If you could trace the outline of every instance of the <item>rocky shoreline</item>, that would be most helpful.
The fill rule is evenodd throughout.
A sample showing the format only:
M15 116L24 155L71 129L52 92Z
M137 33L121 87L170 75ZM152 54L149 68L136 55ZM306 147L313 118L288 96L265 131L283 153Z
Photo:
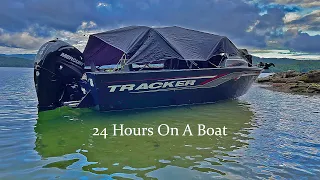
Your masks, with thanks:
M294 71L280 72L267 77L262 78L258 78L257 82L261 84L266 84L270 86L265 86L265 88L278 91L284 92L301 93L316 94L320 94L320 70L314 70L306 73L302 73Z

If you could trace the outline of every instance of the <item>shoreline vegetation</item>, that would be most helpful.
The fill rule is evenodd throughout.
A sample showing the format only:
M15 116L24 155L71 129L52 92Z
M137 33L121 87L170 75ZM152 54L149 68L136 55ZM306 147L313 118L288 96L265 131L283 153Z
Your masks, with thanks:
M293 93L301 93L316 94L320 94L320 70L313 70L305 73L301 73L296 71L291 70L289 71L276 73L267 77L257 79L258 84L265 84L264 88L265 88L277 91Z
M34 64L34 61L29 59L19 57L15 57L7 56L0 55L0 67L18 67L33 68Z

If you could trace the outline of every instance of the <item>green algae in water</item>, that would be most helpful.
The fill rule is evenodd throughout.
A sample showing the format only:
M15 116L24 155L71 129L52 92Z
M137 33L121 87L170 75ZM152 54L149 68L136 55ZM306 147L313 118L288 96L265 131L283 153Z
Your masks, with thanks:
M50 168L55 167L61 169L65 169L72 164L78 161L78 159L71 159L73 160L60 161L51 163L44 166L42 167L46 168Z
M91 164L84 164L82 168L84 170L99 174L106 174L123 173L127 174L134 173L141 177L145 177L145 174L154 170L162 168L168 165L194 169L198 171L208 172L209 171L218 175L225 175L225 172L215 169L198 166L194 166L205 160L214 166L221 166L222 164L231 162L236 163L236 160L230 155L230 152L246 147L248 139L247 131L243 132L243 129L251 128L250 122L252 118L253 114L246 105L241 104L235 100L221 103L187 107L167 108L148 110L120 112L107 112L103 113L94 111L89 109L77 109L61 108L56 110L39 113L38 120L35 129L37 136L35 149L43 158L58 157L68 154L77 153L84 155ZM113 132L112 124L122 124L126 127L134 128L153 127L153 136L112 136ZM197 136L197 124L203 124L207 127L227 127L227 136ZM179 136L160 136L157 132L157 127L162 124L166 124L179 129ZM93 128L106 129L109 136L93 136L94 131ZM194 136L181 136L187 124L189 124ZM60 167L60 163L52 163L49 167Z

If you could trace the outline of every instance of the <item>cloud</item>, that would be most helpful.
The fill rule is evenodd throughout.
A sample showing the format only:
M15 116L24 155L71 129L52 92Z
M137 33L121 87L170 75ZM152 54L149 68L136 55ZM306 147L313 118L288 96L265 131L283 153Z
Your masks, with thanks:
M35 37L30 34L31 33L25 32L21 32L23 33L16 33L12 34L6 33L1 33L0 36L0 44L12 47L18 48L29 49L33 49L37 48L42 44L48 40L49 39L39 37Z
M40 27L46 27L51 31L51 29L75 32L80 29L100 27L105 28L115 28L120 26L133 25L165 26L168 25L178 25L195 29L203 30L233 37L237 37L242 35L246 35L245 31L255 20L258 17L259 9L253 5L248 4L242 1L224 0L226 1L211 1L173 0L165 0L161 1L155 0L149 0L133 1L129 0L117 1L112 4L103 2L68 0L70 1L58 0L36 1L28 0L24 1L20 0L14 3L10 0L3 0L0 10L0 16L1 28L14 32L26 29L36 24ZM108 10L102 10L105 8L96 8L99 7L112 6L112 11ZM40 36L49 36L51 33L45 34L41 33ZM242 43L248 40L241 40ZM21 5L13 5L17 3Z
M103 21L103 19L97 12L96 4L94 1L62 0L48 0L44 1L24 0L2 0L0 8L0 20L2 28L6 29L10 31L17 31L28 28L29 26L34 24L38 24L42 26L52 27L56 29L62 29L72 31L76 31L76 28L84 21L88 22L94 20L98 20Z
M256 26L256 29L265 30L266 30L269 32L278 28L280 28L284 25L283 18L285 16L285 12L280 9L276 8L273 8L269 9L267 14L261 15L263 16L259 17L259 22Z
M110 6L110 4L101 2L100 1L97 5L97 7L106 7Z
M204 31L227 36L237 44L241 45L244 44L252 44L252 38L258 38L259 43L253 43L263 46L263 37L260 37L255 34L246 32L247 28L254 23L259 16L260 9L253 4L249 4L243 1L226 0L222 1L204 1L180 0L146 1L148 0L140 2L130 1L121 1L122 5L121 8L114 8L112 12L108 12L107 16L117 19L117 23L124 25L129 25L134 24L156 26L176 25ZM240 37L246 37L244 38L238 38Z
M295 38L289 38L291 39L287 41L286 44L287 47L292 49L296 51L302 51L307 52L320 53L320 35L312 36L308 35L310 34L299 32L297 32L294 37Z
M285 15L283 19L284 23L288 23L301 18L301 17L302 16L297 13L293 13L292 12L285 14Z
M265 48L268 46L275 46L272 44L278 44L276 38L280 37L283 30L284 23L282 19L285 15L285 12L281 9L273 7L268 9L268 11L264 14L258 17L256 21L246 29L246 33L247 31L251 36L251 43L255 42L254 46L257 47Z
M286 22L288 28L300 29L301 30L306 31L310 30L311 31L319 31L320 33L320 10L315 10L310 13L303 16L298 16L294 19L288 22Z
M59 39L67 42L82 50L84 49L87 41L90 34L101 32L109 30L107 29L91 29L96 26L94 22L83 22L77 29L77 31L73 32L65 30L57 30L50 28L35 26L30 27L22 32L16 33L12 33L6 32L0 28L0 48L0 53L2 49L3 50L8 51L7 47L8 48L14 48L20 52L22 48L23 49L29 52L34 52L39 49L41 45L50 40L58 38ZM46 31L45 37L37 36L41 31Z
M319 7L320 5L320 1L314 0L269 0L272 2L285 5L300 5L300 6L309 8L310 7Z
M254 56L269 58L290 58L300 60L319 60L320 54L312 53L306 53L298 52L287 50L277 50L273 49L265 50L260 50L252 49L251 52Z
M81 27L80 25L80 29L90 29L98 27L97 26L97 24L95 22L91 21L87 22L82 22Z
M3 54L33 54L37 53L37 50L32 50L20 48L16 48L12 47L2 46L0 44L0 53Z
M311 36L303 33L313 32L314 35L319 30L319 12L313 8L318 7L317 2L305 0L256 0L252 1L246 0L205 0L201 1L187 0L139 0L135 1L129 0L116 1L106 0L79 1L77 0L48 0L44 1L26 0L2 0L0 8L0 46L15 47L31 50L39 48L40 44L49 39L59 38L77 46L82 49L84 48L88 35L92 33L130 25L165 26L176 25L208 32L227 36L238 46L244 47L265 48L280 48L284 49L289 48L294 50L315 51L315 44L313 39L318 39L318 36ZM299 39L304 39L306 47L297 46L293 42Z

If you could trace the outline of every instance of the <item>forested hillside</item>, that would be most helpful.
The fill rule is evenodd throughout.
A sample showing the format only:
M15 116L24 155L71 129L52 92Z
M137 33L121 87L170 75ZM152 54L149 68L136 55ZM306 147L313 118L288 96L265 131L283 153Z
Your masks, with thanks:
M33 66L34 61L33 60L21 58L15 57L0 56L0 67L28 67L32 68Z

